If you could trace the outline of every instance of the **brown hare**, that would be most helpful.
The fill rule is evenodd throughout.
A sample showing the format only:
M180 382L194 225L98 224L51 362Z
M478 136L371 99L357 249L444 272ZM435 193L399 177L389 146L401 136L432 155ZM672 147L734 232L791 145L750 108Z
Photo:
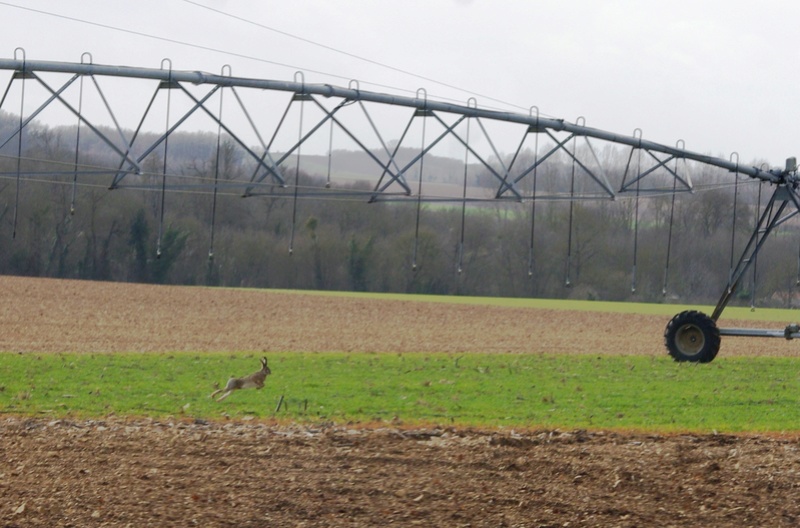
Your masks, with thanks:
M228 381L224 389L219 389L213 392L209 397L213 398L219 393L224 391L223 395L215 401L219 402L225 399L234 391L239 389L252 388L259 389L263 387L266 377L271 374L271 370L267 367L267 359L265 357L260 359L262 367L261 370L244 377L237 378L231 377Z

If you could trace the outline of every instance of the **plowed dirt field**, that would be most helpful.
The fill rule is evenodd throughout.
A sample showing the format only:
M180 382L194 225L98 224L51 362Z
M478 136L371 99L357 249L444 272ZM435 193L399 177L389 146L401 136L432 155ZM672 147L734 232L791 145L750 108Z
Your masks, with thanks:
M800 523L800 444L797 437L746 435L659 435L598 431L506 431L453 428L352 427L342 424L299 425L256 422L153 421L136 418L73 421L7 416L0 417L0 523L5 526L413 526L794 526ZM373 351L664 354L660 339L666 320L658 316L522 309L442 303L397 301L255 291L171 287L0 277L0 351L28 353L204 350L211 351ZM781 340L733 340L724 340L722 355L796 353L796 347Z

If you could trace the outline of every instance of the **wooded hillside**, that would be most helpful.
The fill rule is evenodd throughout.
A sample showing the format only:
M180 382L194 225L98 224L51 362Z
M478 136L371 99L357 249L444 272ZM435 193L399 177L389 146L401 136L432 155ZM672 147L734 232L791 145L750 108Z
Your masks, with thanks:
M724 289L730 269L732 246L736 260L750 236L760 206L758 182L724 172L689 165L696 192L666 193L630 192L614 201L549 199L468 203L459 200L419 203L414 200L367 203L381 172L364 152L345 151L305 156L282 167L289 179L287 188L271 185L243 199L240 185L231 187L227 183L248 181L253 171L237 145L208 133L177 133L170 138L168 160L156 150L145 159L143 174L126 177L126 187L109 191L108 182L118 165L85 133L79 154L74 151L76 128L30 124L24 131L21 162L17 160L17 141L9 141L0 151L0 274L121 281L254 287L404 292L491 296L525 296L661 302L714 303ZM797 288L799 236L795 222L786 222L768 242L758 261L755 297L759 304L788 306ZM468 197L492 196L478 170L452 158L430 155L425 158L423 182L428 193L460 197L466 180ZM570 165L567 159L543 165L537 176L537 194L554 196L570 187ZM622 173L629 153L609 148L601 155ZM4 138L15 125L11 115L2 114L0 133ZM736 302L749 303L754 289L749 280ZM415 152L401 151L398 157L411 160ZM219 177L216 198L213 191L215 170ZM530 193L531 177L521 182Z

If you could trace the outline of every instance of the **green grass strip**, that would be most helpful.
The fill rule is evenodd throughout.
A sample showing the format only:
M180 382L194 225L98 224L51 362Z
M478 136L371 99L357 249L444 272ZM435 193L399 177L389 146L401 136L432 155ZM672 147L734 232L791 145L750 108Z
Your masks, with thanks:
M224 384L229 374L243 375L259 369L257 356L220 354L66 354L48 355L0 353L0 413L62 417L138 416L211 419L272 418L300 421L436 423L442 425L531 428L633 429L657 431L800 432L800 359L791 358L722 358L710 364L677 364L667 357L466 354L458 356L444 354L282 353L268 356L272 373L263 389L238 391L220 404L209 399L214 383ZM283 404L275 411L282 396Z

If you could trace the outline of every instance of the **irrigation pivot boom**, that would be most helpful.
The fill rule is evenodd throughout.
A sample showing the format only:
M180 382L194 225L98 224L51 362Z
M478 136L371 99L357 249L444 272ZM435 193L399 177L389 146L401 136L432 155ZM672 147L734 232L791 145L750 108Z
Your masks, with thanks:
M718 328L717 321L772 231L800 212L796 158L789 158L782 169L745 166L731 160L700 154L678 146L669 146L642 139L641 133L628 136L589 127L580 118L576 123L541 116L535 106L527 114L480 108L473 98L464 105L432 100L421 90L411 97L362 90L355 80L347 87L306 83L298 71L293 82L232 76L229 67L220 74L174 70L166 58L159 69L94 64L86 53L79 63L28 60L20 47L11 59L0 59L0 69L11 72L10 79L0 99L0 111L11 105L12 87L20 86L19 122L0 138L0 149L18 158L16 174L4 173L4 177L15 178L18 190L22 176L30 176L21 170L23 130L48 107L55 106L78 120L78 136L75 147L75 164L69 174L108 178L108 189L141 188L146 158L157 149L163 149L163 176L160 190L162 222L165 191L192 187L167 184L167 139L198 116L211 122L220 135L223 131L255 168L249 180L216 180L210 184L216 198L217 189L240 188L242 196L279 196L297 201L298 195L317 196L298 183L301 146L329 130L332 139L334 126L376 164L376 181L371 190L351 191L367 201L416 200L418 215L421 201L448 200L466 203L466 170L463 196L453 197L426 196L422 191L422 158L442 139L455 140L484 171L493 195L483 200L536 201L535 170L559 153L586 175L596 191L594 198L614 199L618 193L625 192L655 170L665 170L683 190L692 191L692 182L666 166L669 161L688 160L741 174L773 185L773 192L711 316L692 310L678 313L666 326L664 338L667 351L676 361L711 362L719 350L721 336L779 337L789 339L800 337L800 325L790 325L782 330L736 329ZM603 172L578 159L573 146L576 138L585 139L595 161L600 164L588 140L598 140L625 146L648 154L657 165L642 170L616 192ZM263 105L248 105L244 91L256 98L263 94L288 96L288 106L271 132L272 139L278 136L293 105L300 105L300 123L296 141L280 150L262 138L254 113L264 115ZM118 123L117 114L97 79L113 79L116 87L134 82L156 87L132 134ZM367 107L408 109L409 120L397 144L392 148ZM483 123L517 125L521 137L510 163L504 163ZM398 153L412 123L427 120L440 127L440 134L426 139L424 124L420 152L411 162L401 163ZM88 130L109 152L112 168L79 165L80 129ZM167 125L162 134L138 134L160 93L167 102ZM517 161L525 140L529 136L549 138L555 146L530 161ZM96 90L106 122L100 122L83 107L83 79ZM222 93L232 93L238 105L239 121L223 116ZM25 109L26 82L45 94L33 111ZM469 122L477 122L490 149L481 153L469 133ZM303 104L318 112L319 120L310 127L303 127ZM184 100L184 113L171 121L169 100ZM357 112L370 126L359 128L347 123L348 112ZM297 160L294 182L283 172L286 161ZM415 188L407 179L414 164L419 164L419 185ZM520 182L533 175L533 193L521 190ZM246 136L254 133L260 145L254 148ZM219 111L210 104L212 97L219 100ZM40 178L47 173L40 170L35 175ZM50 172L64 175L63 168ZM16 234L16 203L13 228ZM465 125L468 133L459 132ZM569 195L571 203L578 197Z
M664 334L666 346L670 355L677 361L710 362L715 358L719 350L721 336L775 337L789 339L800 337L800 325L794 324L787 325L783 330L774 330L731 328L718 328L717 321L736 291L745 274L756 260L758 254L773 229L800 213L800 201L797 193L798 179L796 158L787 158L784 170L770 172L775 178L768 180L776 186L763 212L760 216L749 240L734 269L729 282L710 316L700 312L692 310L679 313L668 324Z

